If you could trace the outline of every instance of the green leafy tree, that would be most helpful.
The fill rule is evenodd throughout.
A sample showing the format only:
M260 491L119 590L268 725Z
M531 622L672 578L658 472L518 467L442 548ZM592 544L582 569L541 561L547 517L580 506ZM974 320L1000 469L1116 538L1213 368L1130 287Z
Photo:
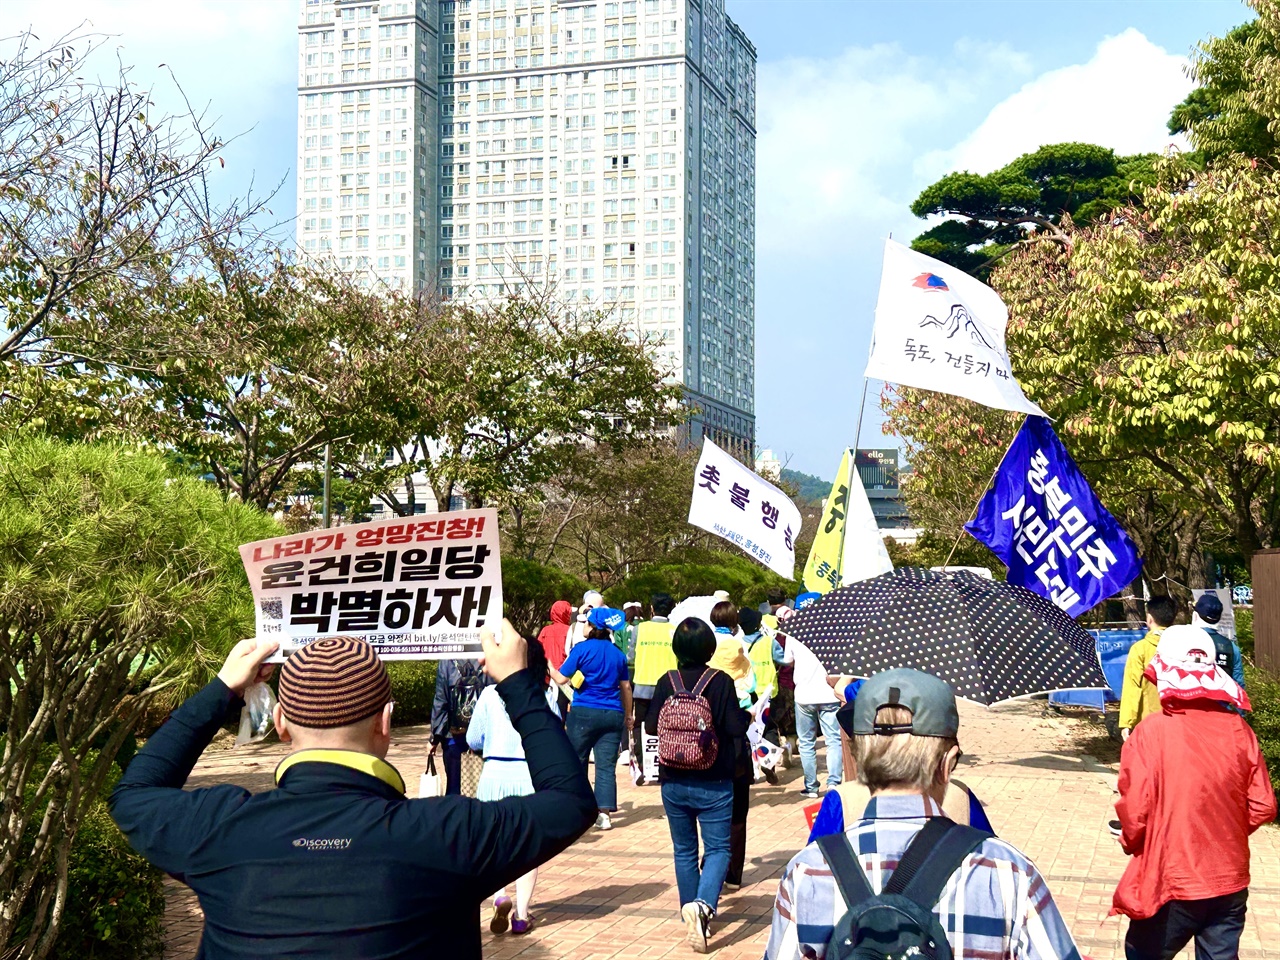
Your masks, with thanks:
M1171 133L1186 133L1197 151L1209 161L1235 152L1257 158L1273 158L1280 149L1280 6L1270 0L1255 0L1249 4L1258 12L1258 18L1235 28L1222 37L1212 37L1198 44L1190 72L1199 85L1172 111L1168 126Z
M101 792L117 754L147 706L158 698L175 700L206 679L226 649L253 630L253 608L237 550L239 544L277 534L276 524L252 507L227 501L211 485L173 474L162 459L114 445L67 445L31 436L4 444L0 452L0 725L0 952L41 960L51 953L67 903L69 850L79 824ZM27 934L14 941L20 916Z
M396 440L342 465L396 513L413 512L408 495L415 475L426 477L438 503L446 508L455 495L462 495L470 505L503 504L514 498L536 500L545 485L577 468L583 446L617 451L642 443L658 429L683 419L680 388L666 381L669 371L655 362L650 343L603 314L571 312L557 303L547 290L509 296L493 306L450 302L443 306L438 340L398 343L399 361L410 376L401 378L396 400L398 435Z
M412 379L421 394L431 394L446 386L432 371L436 366L440 312L431 302L397 293L365 291L342 277L259 257L227 245L209 245L202 273L166 283L163 276L143 295L118 301L136 316L152 318L138 328L169 343L169 357L129 378L136 388L114 404L113 426L119 431L138 433L210 477L225 493L264 508L282 503L298 487L299 471L320 463L327 443L339 464L371 446L384 447L400 436L400 424L409 413L402 401ZM403 363L403 345L412 342L420 365L411 370ZM122 358L137 354L143 347L131 338L120 346Z
M1045 237L1066 248L1071 244L1073 223L1087 224L1135 197L1135 185L1151 180L1152 156L1117 157L1111 149L1083 143L1063 143L1042 147L985 176L967 172L950 173L923 190L910 209L918 217L944 216L948 218L915 238L912 248L985 279L992 266L1024 240Z
M1022 384L1060 420L1062 429L1110 460L1144 462L1160 486L1187 504L1200 504L1222 526L1243 558L1275 542L1280 518L1276 468L1280 463L1280 312L1276 308L1280 277L1280 173L1227 157L1203 173L1174 157L1158 163L1159 183L1144 192L1141 205L1119 210L1113 223L1081 233L1070 253L1045 245L1030 246L1009 258L992 280L1010 307L1009 344Z

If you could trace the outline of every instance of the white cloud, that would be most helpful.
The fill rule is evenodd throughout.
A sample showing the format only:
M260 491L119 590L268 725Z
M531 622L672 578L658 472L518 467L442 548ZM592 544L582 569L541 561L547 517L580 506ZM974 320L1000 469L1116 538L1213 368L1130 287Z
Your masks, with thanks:
M912 198L912 164L918 150L937 142L937 136L954 123L956 109L972 104L993 79L1024 75L1029 70L1026 57L1005 47L962 41L951 52L933 60L906 56L898 46L851 47L838 56L826 59L798 58L762 63L759 68L757 166L759 243L762 251L792 244L796 235L805 234L809 242L832 240L854 222L911 223L905 204Z
M917 166L924 184L953 169L986 173L999 168L1019 156L1047 144L1076 141L1100 144L1125 154L1161 151L1171 143L1186 144L1181 138L1170 135L1165 127L1170 111L1194 86L1185 74L1186 58L1169 53L1152 42L1133 27L1118 35L1102 40L1090 61L1045 72L993 108L980 126L954 148L925 156Z

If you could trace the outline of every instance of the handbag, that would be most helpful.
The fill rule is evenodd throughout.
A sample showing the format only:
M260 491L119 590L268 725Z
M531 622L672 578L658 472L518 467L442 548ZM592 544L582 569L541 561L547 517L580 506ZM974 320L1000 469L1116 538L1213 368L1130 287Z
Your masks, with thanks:
M434 757L435 753L434 748L428 755L426 771L421 775L418 794L418 798L427 798L444 796L446 787L444 778L437 773Z

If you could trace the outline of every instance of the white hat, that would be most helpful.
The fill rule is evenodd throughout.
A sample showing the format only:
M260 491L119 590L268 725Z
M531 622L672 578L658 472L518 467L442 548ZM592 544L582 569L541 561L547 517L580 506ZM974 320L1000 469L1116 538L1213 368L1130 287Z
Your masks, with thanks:
M623 604L623 609L625 610L631 608L642 608L642 604L637 601L629 601Z
M716 590L713 594L713 598L719 601L730 601L730 596L727 590Z
M583 597L583 604L595 607L599 607L603 605L604 601L602 594L594 590L588 590Z
M1205 630L1197 626L1187 625L1173 625L1164 630L1157 645L1157 653L1165 664L1170 666L1189 663L1216 664L1216 652L1214 642Z

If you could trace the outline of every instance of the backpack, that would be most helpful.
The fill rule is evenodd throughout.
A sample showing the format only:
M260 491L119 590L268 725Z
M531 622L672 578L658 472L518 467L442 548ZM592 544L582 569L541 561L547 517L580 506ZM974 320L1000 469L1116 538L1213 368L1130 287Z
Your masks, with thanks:
M817 841L848 908L836 924L825 955L830 960L898 960L921 957L927 960L952 960L953 952L933 909L954 872L991 833L958 824L945 817L933 817L912 840L880 894L875 894L845 832L820 837Z
M662 703L658 718L658 760L660 765L683 770L706 770L714 764L718 756L719 744L714 727L710 703L704 695L705 689L717 672L709 667L703 673L692 691L687 691L677 669L667 673L674 692Z
M1215 648L1215 663L1228 677L1233 676L1233 662L1234 658L1232 644L1229 639L1210 627L1205 630L1212 640Z
M482 675L470 661L459 661L459 675L449 692L450 722L454 729L465 729L469 724L484 685Z

